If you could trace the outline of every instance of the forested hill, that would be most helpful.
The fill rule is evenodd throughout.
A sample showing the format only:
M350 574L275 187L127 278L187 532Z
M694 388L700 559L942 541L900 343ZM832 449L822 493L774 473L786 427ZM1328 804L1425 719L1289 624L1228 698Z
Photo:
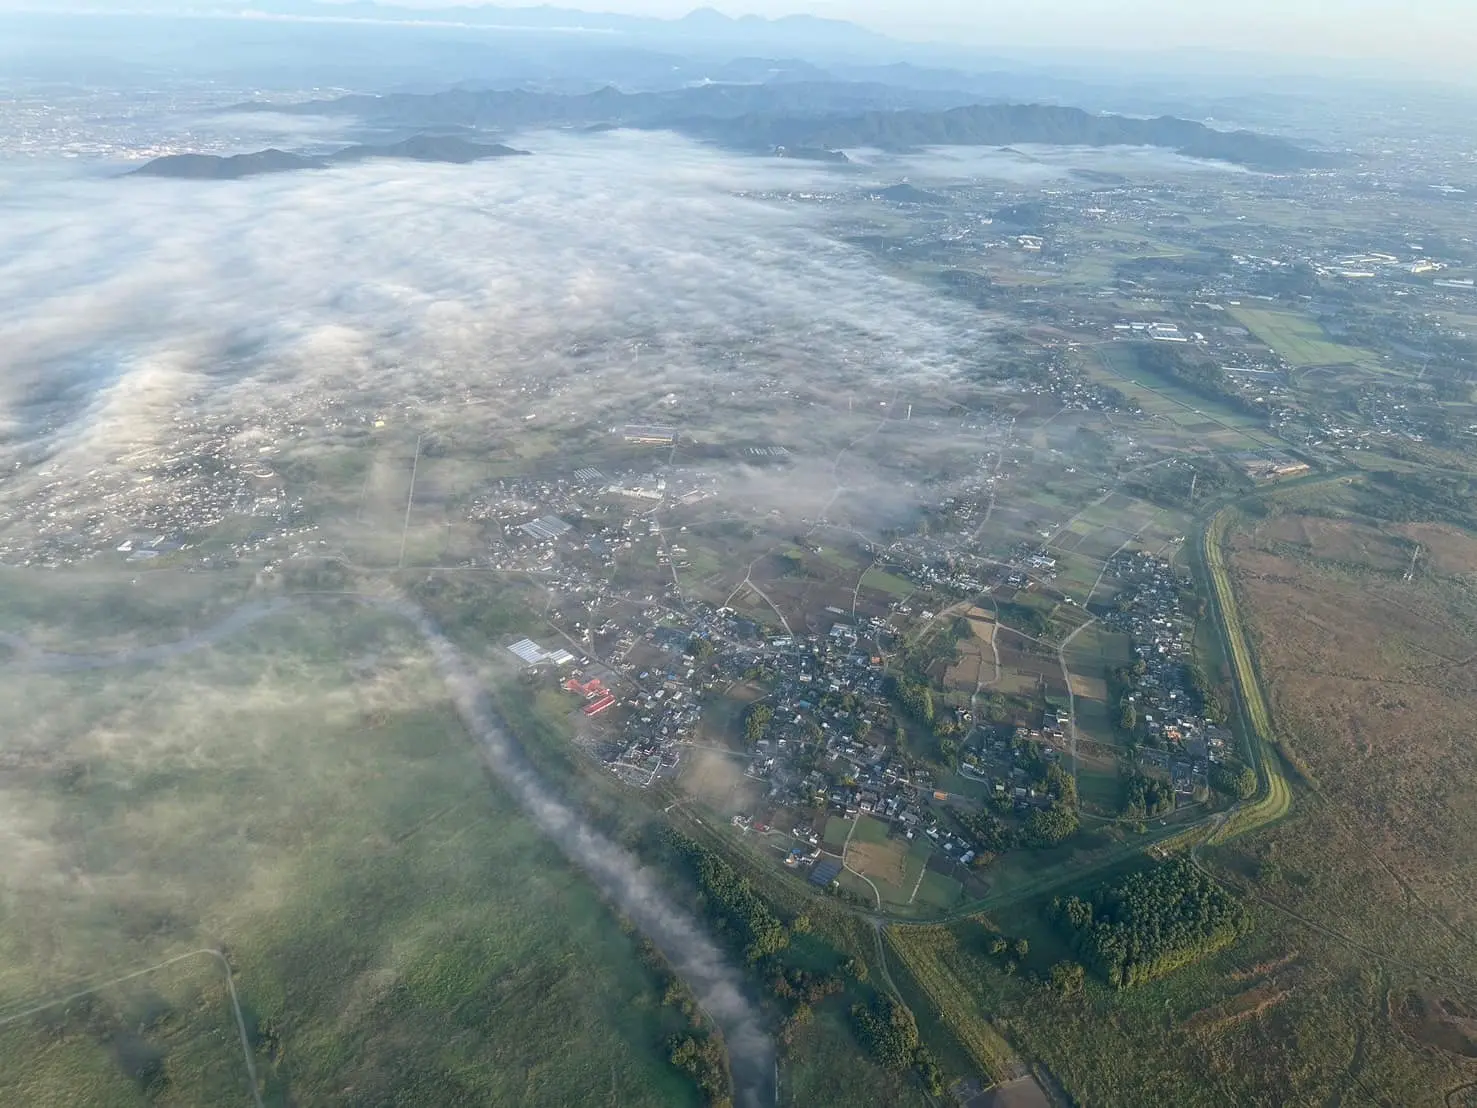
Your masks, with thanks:
M817 146L834 148L873 147L890 150L947 145L971 146L1020 144L1159 147L1192 157L1224 161L1272 171L1311 168L1327 163L1324 157L1277 138L1245 131L1221 132L1192 121L1171 117L1144 119L1089 113L1080 109L1040 105L977 105L941 111L870 111L860 115L809 120L750 117L721 122L710 130L708 137L747 144Z
M965 94L895 89L879 85L817 82L759 86L709 86L667 92L626 94L610 87L580 96L526 91L452 91L423 95L354 96L287 106L241 105L241 110L284 110L299 114L353 115L374 123L422 127L451 125L501 129L593 125L672 130L731 147L762 152L779 148L831 151L845 147L873 147L895 151L933 145L1005 145L1016 143L1095 146L1133 145L1163 148L1194 157L1221 160L1276 172L1325 166L1332 159L1282 139L1245 131L1221 132L1197 122L1168 116L1151 119L1095 114L1076 108L1034 104L981 104Z
M528 152L497 144L474 144L459 138L421 135L397 143L380 146L355 145L324 156L302 155L271 149L248 154L225 156L190 154L165 156L151 161L134 171L135 175L190 179L234 180L246 177L347 164L375 158L383 158L455 164L466 164L486 159L524 155Z

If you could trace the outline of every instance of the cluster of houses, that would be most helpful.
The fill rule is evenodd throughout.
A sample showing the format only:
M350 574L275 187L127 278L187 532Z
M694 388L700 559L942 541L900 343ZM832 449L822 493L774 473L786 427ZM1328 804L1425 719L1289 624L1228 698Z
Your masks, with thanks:
M1230 734L1204 714L1204 691L1195 687L1193 648L1194 623L1183 605L1190 585L1164 559L1142 552L1118 556L1109 566L1123 587L1114 609L1104 616L1104 623L1131 636L1135 662L1129 671L1131 684L1124 694L1134 707L1136 726L1145 741L1139 757L1142 765L1171 774L1178 793L1189 795L1207 786L1208 762L1223 757Z

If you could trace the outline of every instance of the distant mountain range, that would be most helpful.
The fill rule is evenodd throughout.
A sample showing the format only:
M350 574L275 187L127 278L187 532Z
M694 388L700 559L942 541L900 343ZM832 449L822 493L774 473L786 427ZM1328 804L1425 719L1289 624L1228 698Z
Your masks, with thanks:
M753 45L781 45L830 52L864 50L876 51L896 45L890 38L849 22L801 14L771 19L754 15L732 18L710 7L699 8L678 19L670 19L574 9L546 4L504 7L492 4L448 4L441 7L382 4L370 0L324 3L313 0L250 0L225 6L214 0L202 0L195 5L202 10L241 12L319 20L354 21L482 28L491 31L565 34L603 34L648 41L677 40Z
M306 156L272 149L246 154L223 156L191 154L165 156L151 161L134 171L132 175L187 179L231 180L260 175L321 168L379 158L458 164L512 156L526 156L529 152L498 144L476 144L454 137L420 135L397 143L382 146L354 145L324 156Z
M810 151L865 147L904 151L932 145L1004 145L1019 143L1105 147L1119 145L1160 147L1193 157L1226 161L1268 171L1287 171L1328 166L1330 157L1275 137L1244 131L1219 131L1193 121L1167 116L1150 119L1090 113L1077 108L1032 104L981 104L960 93L895 89L884 85L837 82L797 82L759 85L710 85L672 91L627 94L611 87L578 96L528 91L455 90L430 94L358 95L286 106L247 104L238 109L285 111L298 114L350 115L378 125L426 127L460 126L502 129L579 126L671 130L732 148L767 153L780 147Z

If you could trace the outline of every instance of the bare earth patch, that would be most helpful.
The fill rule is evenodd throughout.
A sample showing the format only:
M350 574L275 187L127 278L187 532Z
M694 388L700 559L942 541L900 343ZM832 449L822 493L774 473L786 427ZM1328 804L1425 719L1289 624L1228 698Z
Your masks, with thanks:
M854 838L846 853L846 864L852 869L864 875L896 885L901 884L905 878L906 844L899 839L881 843L870 843L860 842Z

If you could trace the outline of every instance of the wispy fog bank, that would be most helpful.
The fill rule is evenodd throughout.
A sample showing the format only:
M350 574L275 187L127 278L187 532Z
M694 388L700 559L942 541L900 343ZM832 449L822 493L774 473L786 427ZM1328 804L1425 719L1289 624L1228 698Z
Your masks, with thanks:
M434 409L458 398L583 379L611 404L695 388L742 387L743 374L722 382L723 351L759 351L769 373L814 389L845 381L935 378L953 372L982 328L980 317L881 274L867 257L822 234L818 207L737 194L835 187L847 181L818 166L735 157L668 135L617 133L575 137L542 133L518 137L536 156L461 167L385 162L229 182L83 177L12 167L9 184L0 182L0 431L13 493L26 490L29 467L44 459L53 493L80 475L138 453L189 445L180 424L209 417L247 426L286 419L307 426L335 403Z

